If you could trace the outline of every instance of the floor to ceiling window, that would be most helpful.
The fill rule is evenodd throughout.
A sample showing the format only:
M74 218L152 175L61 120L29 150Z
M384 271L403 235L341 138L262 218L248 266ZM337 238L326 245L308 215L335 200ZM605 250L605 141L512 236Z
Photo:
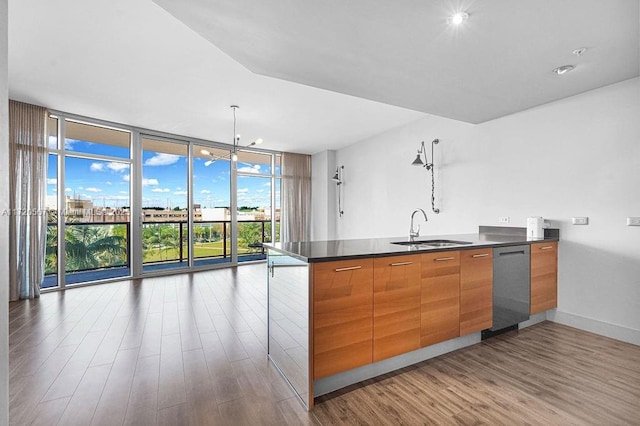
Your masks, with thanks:
M54 117L50 117L47 124L49 135L48 145L49 149L47 169L46 190L47 225L45 255L45 276L42 288L58 287L58 267L59 263L58 252L58 180L58 160L59 156L57 151L58 143L58 119Z
M49 155L47 175L47 206L48 222L44 289L83 283L181 270L229 265L239 262L265 259L262 243L279 240L280 176L280 153L240 150L237 164L231 162L231 149L228 145L180 137L57 113L49 118Z
M142 229L143 271L147 272L155 270L188 267L189 251L188 218L189 214L188 149L188 144L142 135L142 204L143 220Z
M230 207L231 203L230 183L231 179L230 154L229 149L219 148L200 145L194 145L193 152L193 207L192 211L193 223L193 239L194 265L201 266L213 264L228 263L232 262L231 217Z
M280 211L280 157L256 152L247 151L238 153L237 174L238 261L247 261L265 259L266 255L263 246L265 242L279 241Z
M130 154L131 132L70 119L52 116L49 121L50 133L47 190L48 224L44 288L70 285L130 275L130 175L131 163Z

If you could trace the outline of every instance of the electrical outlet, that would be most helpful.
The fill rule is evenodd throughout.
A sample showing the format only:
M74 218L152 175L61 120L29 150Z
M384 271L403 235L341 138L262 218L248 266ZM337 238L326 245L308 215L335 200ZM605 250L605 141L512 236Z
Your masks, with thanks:
M640 217L627 217L627 226L640 226Z
M572 220L572 224L575 225L588 225L589 221L589 218L587 217L573 217Z
M505 217L499 217L498 219L499 223L508 223L510 222L510 218L507 216Z

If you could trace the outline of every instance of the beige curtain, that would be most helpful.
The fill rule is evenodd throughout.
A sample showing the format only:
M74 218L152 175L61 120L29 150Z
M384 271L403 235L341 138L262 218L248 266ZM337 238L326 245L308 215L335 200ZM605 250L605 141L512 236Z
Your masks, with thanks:
M10 300L22 299L39 297L41 284L43 279L47 220L45 207L46 191L47 142L46 133L46 108L14 101L9 102L9 146L11 174L10 179L10 269L9 273L10 287Z
M282 158L281 210L281 241L287 242L308 241L310 234L311 182L311 157L308 155L287 153L283 153Z

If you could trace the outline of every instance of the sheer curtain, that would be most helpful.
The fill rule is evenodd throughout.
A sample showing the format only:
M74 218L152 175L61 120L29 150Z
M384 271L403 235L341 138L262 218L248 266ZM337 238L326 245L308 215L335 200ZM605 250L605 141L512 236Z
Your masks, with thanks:
M311 157L308 155L288 153L283 153L282 158L281 210L281 241L286 242L304 241L308 240L310 233L311 179Z
M9 101L9 147L11 176L10 177L10 259L10 269L9 273L10 287L10 300L24 299L39 297L44 271L44 255L46 239L46 212L45 208L46 190L47 143L46 130L46 108L14 101Z

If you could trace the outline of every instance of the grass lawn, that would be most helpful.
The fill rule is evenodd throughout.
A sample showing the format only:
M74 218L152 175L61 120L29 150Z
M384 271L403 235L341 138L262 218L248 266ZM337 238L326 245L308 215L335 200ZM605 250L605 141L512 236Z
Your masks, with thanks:
M175 248L159 249L151 248L143 252L143 263L154 262L158 262L170 260L179 260L179 250ZM210 257L217 256L223 257L223 241L216 241L218 242L194 243L194 258ZM238 254L244 254L251 253L252 250L242 246L243 244L239 242ZM185 246L183 250L183 260L188 259L188 248ZM230 242L227 242L227 256L230 256L231 251Z

